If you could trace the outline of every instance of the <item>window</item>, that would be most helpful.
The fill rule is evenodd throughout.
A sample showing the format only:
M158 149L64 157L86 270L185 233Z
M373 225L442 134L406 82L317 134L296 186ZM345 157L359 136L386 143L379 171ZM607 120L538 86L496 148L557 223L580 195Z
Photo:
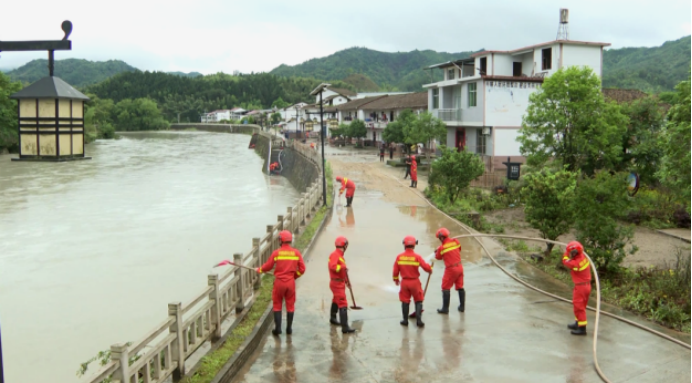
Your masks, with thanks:
M439 107L439 89L434 89L432 90L433 94L433 109L438 109Z
M480 59L480 75L486 75L487 73L487 57L484 57Z
M513 62L513 76L517 77L521 77L522 75L522 63L520 62Z
M469 83L468 86L468 106L471 107L476 107L477 105L477 83Z
M447 79L450 80L454 79L455 75L455 69L453 68L449 69L448 68L447 75Z
M542 70L550 70L552 65L552 48L542 49Z
M482 129L478 129L476 132L476 154L485 155L486 151L486 136L482 134Z

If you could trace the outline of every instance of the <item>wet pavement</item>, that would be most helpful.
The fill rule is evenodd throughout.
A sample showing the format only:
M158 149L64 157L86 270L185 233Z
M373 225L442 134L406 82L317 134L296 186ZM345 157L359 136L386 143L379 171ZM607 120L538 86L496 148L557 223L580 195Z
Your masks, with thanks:
M352 209L335 205L333 213L308 256L306 275L299 280L293 336L275 337L266 334L261 347L235 381L242 382L594 382L600 381L593 367L592 338L571 336L566 326L573 318L572 306L527 289L509 278L482 255L480 247L468 238L462 243L467 299L465 314L453 310L445 317L434 310L441 306L442 263L435 266L424 307L425 328L417 328L413 321L407 328L400 325L401 313L396 286L392 283L391 270L396 255L402 251L401 241L405 235L414 235L421 241L416 251L427 257L438 244L433 234L441 226L446 226L455 234L464 234L453 221L426 205L424 200L392 177L402 177L399 171L380 164L369 155L330 158L334 174L349 177L357 183L357 189ZM599 364L613 382L674 382L690 380L690 352L682 347L612 319L600 317ZM365 310L349 312L349 319L358 333L343 336L340 329L328 323L331 293L328 287L327 261L337 235L346 235L350 244L346 256L357 304ZM570 296L569 289L493 245L491 249L503 265L532 284L564 296ZM450 310L458 306L458 296L453 292ZM593 329L594 313L588 312L589 330ZM422 273L423 286L428 274Z

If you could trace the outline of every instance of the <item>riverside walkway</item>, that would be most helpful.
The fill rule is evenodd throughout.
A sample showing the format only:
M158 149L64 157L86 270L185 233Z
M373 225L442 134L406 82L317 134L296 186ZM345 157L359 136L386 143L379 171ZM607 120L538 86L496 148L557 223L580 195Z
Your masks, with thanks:
M453 311L447 316L437 314L435 309L441 306L440 286L443 264L436 263L424 305L424 329L417 328L414 323L402 328L397 289L390 278L394 258L402 251L401 241L405 235L415 235L421 242L415 251L428 256L439 243L433 235L440 226L447 226L454 235L465 234L456 224L432 208L401 179L404 171L386 167L371 155L330 157L334 174L351 178L358 184L353 207L348 209L335 205L333 213L310 253L305 276L298 281L295 321L292 336L273 337L270 332L235 381L243 382L599 382L593 366L592 337L576 337L569 334L565 325L573 319L572 307L527 289L510 279L492 264L473 240L465 239L462 243L467 299L465 314ZM600 366L613 382L677 382L690 380L690 351L663 339L610 318L601 316L598 347ZM358 333L344 336L338 327L328 324L331 293L328 287L327 261L336 235L345 235L350 243L346 257L357 302L365 310L349 312L349 319ZM571 297L570 288L554 282L509 254L491 240L485 242L503 265L534 285L567 297ZM588 312L589 332L593 329L594 313ZM453 293L450 308L456 308L458 297ZM425 182L420 181L418 191L424 190ZM671 332L649 323L659 331ZM423 284L428 274L422 273ZM605 305L604 310L615 310Z

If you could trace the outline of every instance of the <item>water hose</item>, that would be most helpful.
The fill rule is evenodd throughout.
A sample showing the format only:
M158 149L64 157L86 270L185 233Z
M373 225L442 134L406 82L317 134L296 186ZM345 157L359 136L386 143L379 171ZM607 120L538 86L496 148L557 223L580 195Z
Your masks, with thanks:
M505 238L538 241L560 245L566 247L567 244L560 242L539 238L532 238L528 237L496 234L489 234L473 233L475 230L460 222L439 209L426 198L422 197L419 193L411 189L408 189L412 192L423 199L427 204L455 222L462 228L472 234L460 235L452 238L458 238L473 237L479 244L494 264L507 275L516 281L528 288L563 302L572 303L572 301L540 289L522 280L501 266L479 238L484 237L488 237ZM597 343L600 314L613 318L651 333L689 349L691 348L689 344L635 322L611 313L601 311L601 300L600 283L597 270L594 263L585 251L584 254L589 261L593 272L597 292L596 307L587 306L587 309L596 312L593 339L593 353L595 369L602 380L607 383L613 383L604 374L599 365L597 355ZM401 184L398 179L392 177L399 183Z
M277 172L281 173L283 169L283 166L281 161L281 157L284 151L282 150L281 150L278 155L277 158L280 166L280 170Z

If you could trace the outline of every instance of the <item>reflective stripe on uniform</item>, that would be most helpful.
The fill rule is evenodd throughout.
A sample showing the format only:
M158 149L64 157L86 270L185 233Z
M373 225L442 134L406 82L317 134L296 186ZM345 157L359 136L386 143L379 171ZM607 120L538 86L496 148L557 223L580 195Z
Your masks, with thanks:
M453 250L458 249L462 246L461 245L457 245L443 250L440 253L441 255Z
M275 261L284 260L299 260L299 257L297 256L278 256L274 258Z
M577 271L581 271L589 267L590 265L591 264L587 261L584 265L579 268L578 269L578 270L575 267L575 271L576 269Z
M339 264L337 264L336 268L336 272L339 272L341 268L341 265Z
M400 265L404 265L419 266L419 262L407 261L398 261L397 264Z
M297 275L297 276L301 276L302 274L301 275L300 271L296 271Z
M577 324L578 322L578 326L585 326L587 325L587 321L578 321Z
M398 280L400 278L397 276L392 278L395 280Z

